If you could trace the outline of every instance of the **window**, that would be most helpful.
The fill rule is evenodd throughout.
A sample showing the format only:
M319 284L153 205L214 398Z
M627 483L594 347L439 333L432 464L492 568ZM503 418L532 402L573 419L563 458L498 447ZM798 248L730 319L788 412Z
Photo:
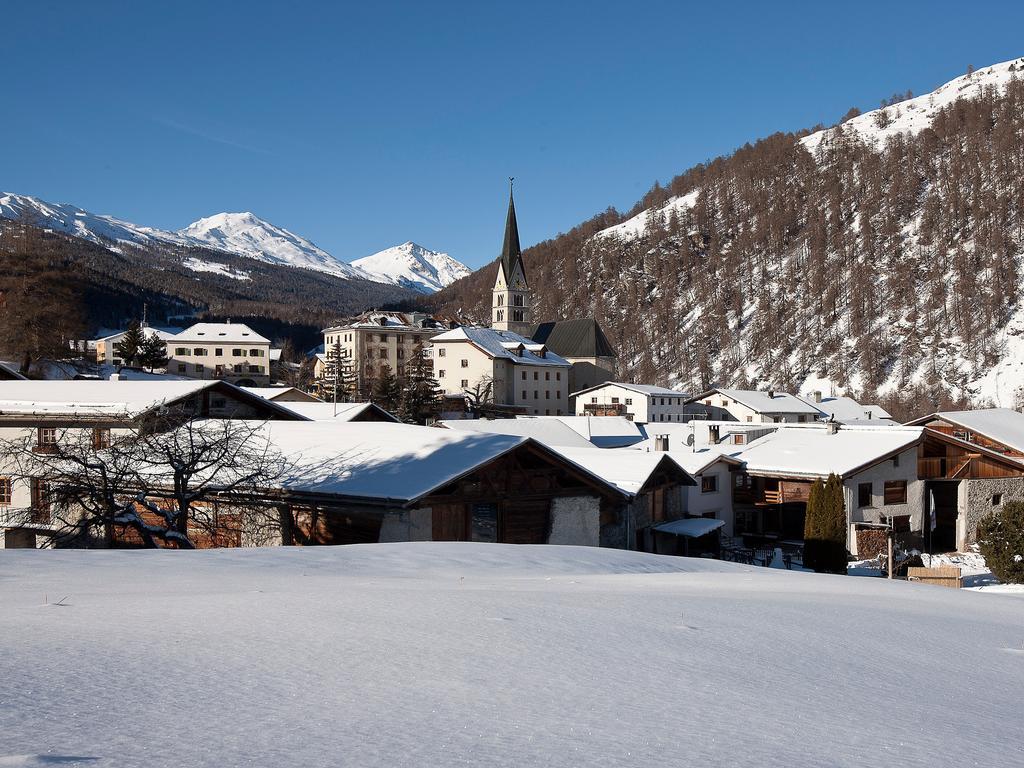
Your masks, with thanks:
M733 434L733 444L738 445L744 445L746 442L746 435L741 433Z
M520 322L524 321L524 312L521 310L513 310L513 321Z
M249 357L263 357L264 353L262 349L249 349Z
M217 398L211 398L211 407L215 409L223 409L227 407L227 399L223 397Z
M232 349L232 356L239 357L243 356L245 355L245 351L241 349Z
M533 378L535 381L539 380L539 375L537 371L534 371L533 374Z
M614 404L619 404L619 398L617 397L612 397L611 399L611 403Z
M463 389L467 389L469 386L469 380L464 379L460 381L460 385Z
M747 416L746 417L746 422L748 422L748 423L753 421L753 417L749 415Z
M561 372L556 372L556 381L560 381L561 379Z
M234 364L233 367L233 371L237 373L239 373L243 372L243 365L241 364Z
M533 394L534 400L539 399L539 394L538 390L534 390Z
M858 486L858 507L870 507L872 504L872 492L873 490L872 483L868 482L869 483L860 483Z
M898 454L893 457L893 467L899 467L900 465L900 459L899 454Z
M207 348L193 348L193 356L206 356L207 352Z
M0 477L0 505L5 506L12 504L13 494L12 482L9 477Z
M632 398L625 398L625 405L632 405Z
M217 357L223 356L223 348L215 348L214 352L215 356L219 356Z
M712 493L718 491L718 475L701 476L701 493Z
M524 300L524 296L520 294L514 294L513 297L513 305L517 307L521 307L525 306Z
M386 334L380 334L379 337L379 341L385 344L388 340L388 335Z
M550 399L550 390L545 390L545 399Z
M57 441L57 430L54 428L39 428L37 431L37 439L36 452L55 452Z
M591 397L590 402L592 403L590 404L595 404L598 402L598 398L596 397Z
M195 369L196 373L201 373L205 370L203 364L198 363L196 364L195 365Z
M527 392L526 390L522 390L522 398L523 400L527 399Z
M175 348L175 356L185 356L189 355L189 348Z
M526 380L527 378L527 374L525 370L523 372L522 370L521 376L522 380Z
M907 482L904 480L886 481L884 484L884 505L906 504L907 500Z
M383 359L387 359L388 355L388 352L386 348L380 348L379 351L379 358Z
M1002 504L1002 493L995 493L991 498L991 502L992 506L998 506ZM0 503L2 503L2 500L0 500Z
M444 348L439 348L437 352L439 358L440 357L445 357L446 355L446 349Z
M32 478L31 483L31 501L32 513L30 519L31 523L42 524L46 524L50 522L50 504L48 496L47 486L45 480L38 478Z
M441 368L438 372L438 377L440 378L444 378L445 376L445 370Z
M462 368L466 368L469 367L469 363L468 359L461 359L460 364Z
M546 371L545 374L545 380L550 380L550 372Z
M92 446L96 449L105 449L110 447L110 428L94 428L92 431Z
M798 422L800 423L804 423L806 418L805 415L801 414L799 415L798 416Z
M186 364L184 363L179 363L177 367L179 373L185 373L186 371Z

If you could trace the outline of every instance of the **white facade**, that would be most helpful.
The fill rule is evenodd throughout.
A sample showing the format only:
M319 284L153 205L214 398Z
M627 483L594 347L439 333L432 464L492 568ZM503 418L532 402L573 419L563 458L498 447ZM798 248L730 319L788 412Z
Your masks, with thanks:
M253 386L267 386L270 381L270 341L243 323L199 323L167 340L167 352L169 361L166 369L168 373L196 379L220 379L235 383L248 383Z
M688 420L685 404L688 397L686 393L659 387L618 382L607 382L573 394L575 414L579 416L592 415L619 415L640 423L682 423Z
M737 390L715 389L689 400L691 415L695 410L694 406L704 409L701 415L711 420L732 420L748 423L812 423L825 414L818 409L796 396L772 391Z

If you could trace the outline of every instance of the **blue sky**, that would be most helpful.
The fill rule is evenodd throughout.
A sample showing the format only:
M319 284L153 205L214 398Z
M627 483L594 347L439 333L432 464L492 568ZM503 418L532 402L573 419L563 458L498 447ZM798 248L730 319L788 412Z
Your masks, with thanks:
M30 194L157 227L176 229L212 212L247 210L309 238L342 259L353 259L410 239L478 266L496 257L501 245L507 176L517 177L517 207L524 246L562 232L610 205L626 211L654 183L768 133L833 122L853 104L867 110L894 92L924 93L967 70L1024 55L1024 3L785 3L481 3L89 2L32 1L5 6L0 27L3 73L0 95L0 190Z

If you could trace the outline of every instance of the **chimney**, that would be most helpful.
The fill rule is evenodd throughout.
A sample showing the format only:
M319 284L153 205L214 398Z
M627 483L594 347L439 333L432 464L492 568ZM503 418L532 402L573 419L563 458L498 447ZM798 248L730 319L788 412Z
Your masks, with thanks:
M708 439L710 444L718 444L720 437L720 426L716 424L717 425L709 425L709 437Z
M655 435L655 451L666 452L669 450L669 434Z
M774 399L775 395L775 394L774 390L770 389L767 391L767 395L769 399Z
M822 403L822 392L819 390L813 392L814 403Z
M826 428L827 434L832 435L836 434L838 432L839 424L833 419L829 419L826 423Z
M123 379L122 375L118 372L117 372L110 374L109 379L111 381L119 381Z

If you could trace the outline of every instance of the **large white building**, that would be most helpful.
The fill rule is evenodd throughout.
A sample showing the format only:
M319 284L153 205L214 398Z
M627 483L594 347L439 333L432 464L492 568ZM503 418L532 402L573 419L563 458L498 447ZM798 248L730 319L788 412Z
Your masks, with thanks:
M658 386L617 382L605 382L595 386L573 393L574 411L577 416L622 416L640 423L681 423L688 420L686 404L689 394Z
M445 395L459 396L469 392L484 392L489 386L492 403L511 406L524 413L535 415L565 415L569 414L568 389L570 363L539 344L511 331L476 327L460 327L435 336L431 341L434 375Z
M168 373L199 379L218 379L242 386L267 386L270 382L270 340L260 335L245 324L228 322L222 323L198 323L167 340L168 365L166 369Z
M791 394L773 391L739 390L714 388L686 401L692 418L704 418L712 420L732 420L751 423L812 423L827 415L810 403Z

